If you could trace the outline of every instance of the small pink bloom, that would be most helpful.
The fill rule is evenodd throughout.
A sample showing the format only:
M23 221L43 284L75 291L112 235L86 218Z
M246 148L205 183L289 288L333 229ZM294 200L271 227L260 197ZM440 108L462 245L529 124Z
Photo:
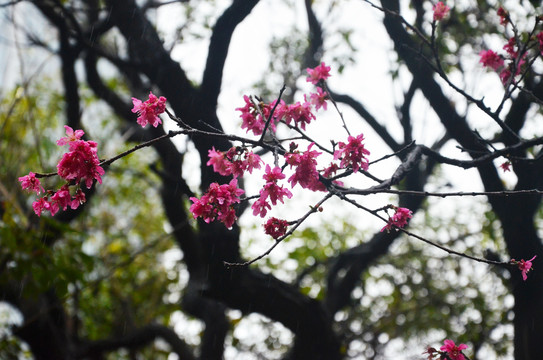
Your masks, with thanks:
M311 104L307 101L302 104L299 102L285 107L283 115L284 121L289 125L293 120L295 123L295 125L301 127L301 129L305 130L305 126L311 122L311 121L316 119L316 117L312 111Z
M316 67L312 69L311 68L307 68L306 70L309 76L307 77L306 81L311 83L315 85L319 83L319 81L323 81L327 79L330 75L329 73L331 69L331 67L330 66L326 66L324 62L321 63L321 64Z
M76 141L80 139L84 135L84 131L82 130L75 130L75 131L70 127L66 125L64 127L66 131L66 137L63 137L57 141L57 145L59 146L63 146L67 144L72 141Z
M60 210L58 202L52 201L52 199L49 203L49 205L50 205L48 209L51 215L51 216L55 216L55 214Z
M316 158L322 153L315 150L310 150L314 143L311 143L308 148L307 151L302 154L293 154L289 153L285 154L288 163L291 167L296 166L295 172L288 180L292 187L299 183L302 188L306 188L315 191L324 191L325 189L323 184L319 180L319 174L316 168L317 164Z
M510 55L512 59L514 59L518 56L518 52L515 48L517 44L516 45L516 41L515 37L511 37L508 41L506 45L504 45L503 49Z
M440 347L440 350L443 351L447 352L448 357L452 360L465 360L465 358L461 351L465 349L467 349L467 345L463 344L459 344L457 347L454 342L455 341L449 340L448 339L444 341L444 345Z
M277 185L275 182L267 182L263 188L260 192L262 198L269 198L273 206L277 204L277 200L284 204L283 197L292 198L292 193L287 189L282 186Z
M208 151L209 161L205 164L208 166L213 166L213 171L220 174L220 175L227 176L232 174L231 163L226 157L224 153L220 151L216 151L214 147Z
M32 205L33 209L36 214L36 215L41 216L41 213L45 210L49 210L50 208L50 204L47 197L42 197L44 198L39 198L38 200L34 201Z
M86 200L85 193L80 189L78 189L73 199L70 204L70 206L72 210L76 210L79 206L86 202Z
M261 196L258 200L255 201L251 207L253 210L253 215L256 216L265 217L266 214L269 209L271 209L271 205L266 201L266 198Z
M263 177L266 181L266 183L260 191L260 199L253 205L253 209L255 213L260 213L263 218L266 212L266 207L270 208L266 201L269 198L272 204L272 205L276 205L277 201L284 202L283 197L291 198L292 194L289 190L277 184L277 181L285 178L285 176L282 172L280 167L275 167L272 171L270 166L266 165L265 173ZM262 208L264 211L264 215L262 215Z
M527 279L527 274L532 268L532 262L537 256L537 255L528 260L521 259L518 263L515 259L511 259L511 263L516 264L521 272L523 280L526 281Z
M162 122L158 115L162 114L165 110L166 106L166 98L164 97L157 98L152 92L150 92L149 99L144 102L136 98L131 98L134 106L131 111L138 114L137 123L143 127L145 127L149 122L153 127L157 127Z
M330 163L330 165L322 171L322 176L326 178L330 178L330 177L334 176L339 169L339 166L335 163Z
M244 95L245 107L236 108L236 110L241 112L242 124L241 128L246 129L247 132L251 131L257 136L262 134L267 120L275 103L275 101L270 104L266 104L262 102L258 103L259 108L257 108L249 96ZM277 122L281 116L280 108L284 105L281 102L276 109L272 120L270 123L269 128L274 132L276 127L275 122Z
M256 154L255 154L251 151L245 151L244 154L244 163L245 171L247 171L251 174L254 169L260 169L263 162L261 158Z
M441 20L448 15L450 8L442 2L441 1L439 2L433 6L433 17L434 21L438 21Z
M275 239L277 239L284 235L286 232L288 227L288 223L286 220L278 219L274 217L272 217L263 225L265 229L265 233L271 236Z
M363 134L361 134L356 137L350 136L348 138L348 143L339 142L338 146L339 150L334 151L334 160L341 159L340 167L344 168L350 165L355 173L361 168L364 170L368 170L369 163L366 157L370 153L364 146L362 142L364 138Z
M506 161L504 162L503 162L500 166L504 172L510 171L511 163L510 161Z
M507 11L502 7L499 7L498 11L497 9L497 14L500 18L500 24L503 25L507 25L507 24L509 21L509 15Z
M57 204L59 208L62 208L64 212L67 208L67 207L71 205L71 197L68 186L64 184L51 198L51 203L53 203Z
M484 67L489 67L495 70L496 71L503 67L504 65L504 61L498 54L491 50L484 50L479 53L480 57L480 61L479 62L483 64Z
M398 228L403 228L407 223L410 218L412 218L412 211L406 208L396 207L395 210L395 214L389 218L387 223L381 230L382 233L385 229L388 231L395 227Z
M265 173L262 177L268 182L277 182L277 181L285 178L286 177L282 172L281 168L279 167L275 167L271 169L270 165L267 164L265 169Z
M31 172L29 172L29 174L25 176L17 178L19 182L20 180L22 189L26 189L37 192L36 193L36 194L40 194L40 192L44 191L43 187L41 185L40 181L37 177L36 179L35 173Z
M318 87L317 88L317 92L315 93L311 93L310 96L310 100L311 104L315 105L315 109L318 110L322 107L325 110L327 110L327 107L328 93L322 90L322 88Z

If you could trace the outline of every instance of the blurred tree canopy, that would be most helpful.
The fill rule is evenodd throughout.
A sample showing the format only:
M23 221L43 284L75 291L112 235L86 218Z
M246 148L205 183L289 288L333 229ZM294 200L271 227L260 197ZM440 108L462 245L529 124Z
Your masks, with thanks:
M437 347L446 339L467 343L469 359L497 358L540 359L539 341L543 330L543 253L540 233L542 174L540 129L543 83L537 61L524 73L519 86L504 89L496 73L483 75L477 64L479 51L503 46L513 34L526 43L539 10L532 2L512 2L507 9L518 27L508 34L496 13L500 3L489 1L450 2L451 12L441 23L432 23L432 4L428 1L383 0L379 2L287 0L281 2L249 0L195 2L147 0L30 0L4 2L0 5L15 34L11 44L18 72L3 75L14 83L1 89L0 113L0 300L12 310L0 310L0 359L50 359L356 359L419 358L428 345ZM408 230L455 251L494 261L537 258L526 282L515 267L492 266L449 254L397 231L383 232L344 200L323 207L325 211L278 245L277 251L248 267L227 267L224 262L242 262L258 255L270 244L243 205L237 210L245 225L228 230L221 224L193 220L189 198L205 191L210 183L226 181L206 164L210 148L225 150L233 146L227 138L198 135L165 139L107 166L102 185L90 188L86 205L51 216L34 216L31 197L20 189L18 178L32 171L53 171L62 153L56 143L67 124L98 143L100 157L110 157L168 132L164 127L143 129L136 124L130 97L144 98L150 91L166 97L173 113L196 130L238 129L241 121L228 115L242 104L242 93L234 94L235 103L223 103L233 91L225 72L226 63L245 56L230 50L232 37L262 6L269 10L267 16L284 17L284 31L264 29L270 36L267 56L250 57L260 64L239 62L236 77L244 78L244 66L264 69L249 91L271 103L286 83L285 101L296 101L303 92L305 69L326 60L339 80L328 87L339 108L377 149L372 154L393 154L393 164L377 165L380 178L391 178L398 164L407 164L399 180L385 189L398 190L378 199L382 207L388 202L411 209L415 216ZM375 56L373 33L388 36L384 49L389 72L377 75L372 68L357 63L361 58ZM487 197L434 197L415 192L443 192L459 190L488 192ZM504 174L493 154L500 150L513 163L511 174ZM391 109L372 104L354 89L379 95ZM203 62L196 52L178 50L186 44L208 47ZM453 90L448 80L474 94L471 98ZM374 22L343 20L346 15ZM53 178L45 180L52 187L61 183ZM501 112L494 112L505 92ZM244 52L259 44L246 42ZM504 195L506 190L531 191ZM30 72L28 61L38 62ZM314 124L326 132L328 125Z

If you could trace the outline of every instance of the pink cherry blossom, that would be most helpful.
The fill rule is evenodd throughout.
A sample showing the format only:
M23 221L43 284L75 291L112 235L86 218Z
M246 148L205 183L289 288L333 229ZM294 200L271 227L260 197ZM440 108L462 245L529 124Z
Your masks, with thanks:
M51 207L47 197L42 197L33 202L32 206L34 211L36 215L41 216L41 213L45 210L49 210L50 208Z
M387 223L381 230L382 233L385 230L389 231L393 228L403 228L407 223L410 218L412 218L412 211L406 208L396 207L395 210L395 214L389 218Z
M285 178L285 176L282 172L280 167L276 167L272 170L270 166L266 165L265 173L263 177L266 181L266 183L260 191L260 198L252 206L254 214L258 214L262 217L264 217L268 209L272 207L268 204L267 199L271 201L272 205L276 205L278 200L279 202L284 203L283 197L292 198L292 193L287 189L277 184L277 181Z
M57 145L59 146L63 146L69 143L70 142L79 140L84 135L84 131L82 130L75 130L75 131L69 126L65 125L64 127L66 131L66 137L63 137L57 141Z
M479 62L483 64L484 67L489 67L497 71L498 70L504 66L504 61L498 54L491 50L484 50L479 53L480 57L480 61Z
M507 24L509 21L509 15L507 11L502 7L499 7L498 11L497 9L497 14L500 18L500 24L503 25L507 25Z
M449 340L448 339L444 341L444 345L440 347L440 350L443 351L447 352L447 356L452 360L465 360L465 358L461 351L465 349L467 349L467 345L463 344L459 344L457 347L454 342L455 341Z
M233 147L226 152L217 151L213 146L208 152L209 159L207 163L208 166L213 166L214 171L224 176L233 175L234 178L243 176L247 170L250 174L255 169L259 169L263 162L259 156L250 151L246 148L238 147Z
M316 110L318 110L322 107L325 110L327 110L327 106L328 94L327 92L323 91L321 87L316 88L317 92L315 93L311 93L310 96L310 103L314 105Z
M433 17L434 21L438 21L441 20L448 15L450 8L442 2L441 1L439 2L433 6Z
M80 189L78 189L70 204L70 206L72 210L76 210L80 205L86 202L86 200L85 193Z
M263 225L265 230L265 233L271 236L275 239L277 239L284 235L286 232L288 227L288 223L286 220L278 219L274 217L272 217Z
M294 104L284 107L284 110L282 112L284 121L289 124L294 120L295 125L300 127L301 129L305 130L305 126L311 122L311 121L316 119L316 116L313 114L311 104L307 101L303 103L297 102Z
M511 162L510 161L507 161L503 162L500 166L504 172L510 171L511 166Z
M59 203L52 200L48 202L50 206L49 209L48 209L51 215L51 216L55 216L56 214L60 209Z
M307 77L306 81L311 83L315 85L319 83L319 81L323 81L327 79L330 75L329 73L331 69L331 67L330 66L326 66L324 62L321 63L321 64L312 69L311 68L307 68L306 70L309 76Z
M246 148L233 147L227 154L227 157L231 162L232 175L235 177L242 177L246 171L250 173L255 169L260 169L263 162L259 156L250 151Z
M221 175L226 176L231 175L232 171L231 166L231 162L226 158L225 153L216 150L213 146L212 149L208 150L208 154L209 158L208 162L205 164L208 166L213 166L213 171Z
M162 96L159 98L150 92L149 95L149 99L144 102L138 99L133 97L132 100L134 106L131 111L138 114L137 123L143 127L145 127L149 122L153 127L157 127L162 122L158 115L162 114L165 110L166 106L166 98Z
M100 161L97 155L97 144L93 141L76 140L70 142L70 151L65 153L57 165L58 175L64 179L78 182L84 180L88 189L92 186L94 180L97 180L101 185L102 181L100 176L104 174L103 168L99 165Z
M275 167L271 169L270 165L267 164L265 169L265 173L263 176L264 180L268 182L276 182L285 178L286 177L282 172L282 171L280 167Z
M260 190L261 197L265 198L269 198L272 204L272 205L276 205L278 200L279 201L284 204L283 197L286 196L289 200L293 196L291 192L287 189L282 186L280 186L274 182L269 182L265 184L265 185L261 191Z
M316 158L322 153L315 150L310 150L315 143L311 143L306 151L302 154L293 154L289 153L285 154L287 163L292 167L296 167L295 172L288 180L292 187L299 183L302 188L306 188L315 191L324 191L325 189L324 185L319 180L319 174L316 168L317 164Z
M350 136L348 138L348 143L339 142L338 147L339 149L334 152L334 160L341 159L340 167L344 168L350 165L355 173L361 168L364 170L368 170L369 163L366 157L370 153L364 146L362 142L364 138L363 134L361 134L356 137Z
M232 179L229 184L220 185L217 183L212 183L209 187L208 191L199 199L195 197L191 197L190 199L193 203L190 208L190 212L192 213L194 218L202 217L205 222L210 223L211 221L218 220L224 223L227 228L231 228L236 220L237 219L233 205L240 202L240 197L245 191L237 187L237 179Z
M244 171L248 171L251 175L254 169L260 169L263 162L261 158L256 154L255 154L251 151L245 151L244 154Z
M256 216L265 217L267 211L271 209L271 205L266 201L266 198L261 196L261 197L254 202L251 207L253 211L253 215Z
M517 46L515 37L511 37L503 48L511 57L513 59L517 58L518 54L518 51L515 49L516 47Z
M532 268L532 261L538 256L536 255L529 260L526 260L522 259L519 261L514 260L516 259L511 259L511 263L516 264L521 272L523 280L526 281L527 279L527 274Z
M37 192L35 194L39 194L44 191L44 189L41 184L39 179L35 177L35 173L31 172L29 172L29 174L25 176L17 178L19 182L20 180L22 189L26 189Z
M55 204L64 211L68 208L67 207L71 205L71 201L72 201L68 186L64 185L57 191L55 193L51 198L51 203Z
M275 101L270 104L267 104L263 102L258 103L259 108L257 108L249 96L244 95L245 107L236 108L236 110L241 112L242 124L241 128L246 129L247 132L251 131L257 136L262 134L267 120L275 103ZM276 128L275 122L276 123L281 114L279 109L283 106L281 102L277 107L272 120L270 123L269 128L274 132Z

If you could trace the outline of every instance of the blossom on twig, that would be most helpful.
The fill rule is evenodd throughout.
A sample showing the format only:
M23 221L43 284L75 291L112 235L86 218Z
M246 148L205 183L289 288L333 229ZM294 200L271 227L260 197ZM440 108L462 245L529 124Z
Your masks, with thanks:
M288 227L288 223L286 220L278 219L274 217L272 217L263 225L265 230L265 233L271 236L275 239L277 239L282 236L286 233Z
M448 339L444 341L444 345L440 347L440 350L445 351L450 359L451 360L465 360L465 358L463 354L462 355L462 350L467 349L467 345L463 344L455 345L454 341Z
M395 213L391 218L390 216L387 223L381 230L382 233L385 230L390 231L393 227L399 228L403 228L407 223L410 218L412 218L412 211L406 208L399 207L395 207Z
M528 280L527 279L527 273L532 270L532 261L538 256L536 255L529 260L526 260L522 259L519 261L514 260L516 259L511 259L510 262L511 263L518 266L519 270L521 270L521 274L524 281Z
M315 85L319 83L321 81L323 81L330 77L330 73L331 68L330 66L326 66L324 62L321 62L321 64L312 69L311 68L307 68L306 70L308 74L306 81L311 83Z
M450 10L450 7L449 7L442 2L441 1L439 2L433 6L433 21L437 21L441 20L447 16Z
M153 127L157 127L162 122L158 115L162 114L165 110L166 106L166 98L162 96L159 98L150 92L149 95L149 99L144 102L136 98L132 97L132 101L134 106L131 111L138 114L137 123L143 127L145 127L149 122Z

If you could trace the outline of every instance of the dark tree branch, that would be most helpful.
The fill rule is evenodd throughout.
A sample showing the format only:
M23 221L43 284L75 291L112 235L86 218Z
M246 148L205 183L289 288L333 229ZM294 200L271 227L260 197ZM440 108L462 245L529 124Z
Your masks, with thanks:
M321 59L323 52L323 33L321 25L316 16L312 8L312 0L304 0L308 23L309 29L309 45L305 52L303 60L302 69L308 68L312 68L320 64Z
M233 32L258 3L258 0L234 0L232 4L218 19L214 27L210 41L206 65L201 86L201 90L203 101L212 111L215 111L221 87L224 66Z
M115 339L107 339L83 343L77 346L76 358L81 359L92 357L117 350L121 348L132 349L139 349L149 345L149 344L159 337L168 343L172 351L178 355L180 359L196 360L196 358L187 344L171 329L162 325L151 324L130 333L122 337Z

